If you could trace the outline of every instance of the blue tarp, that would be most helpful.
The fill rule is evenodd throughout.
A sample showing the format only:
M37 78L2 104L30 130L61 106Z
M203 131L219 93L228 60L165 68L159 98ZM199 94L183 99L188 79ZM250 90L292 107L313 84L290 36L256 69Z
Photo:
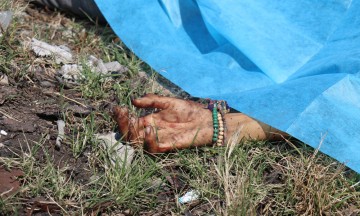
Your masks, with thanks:
M128 47L158 72L194 96L227 100L232 107L250 116L290 134L315 148L319 148L322 138L321 151L344 163L355 171L360 172L360 5L360 1L342 0L301 0L297 1L237 0L110 0L105 1L97 0L97 4L112 28Z

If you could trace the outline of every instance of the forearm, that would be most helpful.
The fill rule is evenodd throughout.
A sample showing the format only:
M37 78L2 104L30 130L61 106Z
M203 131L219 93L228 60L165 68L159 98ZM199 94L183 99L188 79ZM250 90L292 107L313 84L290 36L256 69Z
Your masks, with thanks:
M240 113L230 113L225 115L225 120L227 129L226 134L226 141L228 141L231 137L235 138L237 142L243 139L268 140L278 140L285 136L285 137L289 136L287 134L268 125L251 118L244 114Z

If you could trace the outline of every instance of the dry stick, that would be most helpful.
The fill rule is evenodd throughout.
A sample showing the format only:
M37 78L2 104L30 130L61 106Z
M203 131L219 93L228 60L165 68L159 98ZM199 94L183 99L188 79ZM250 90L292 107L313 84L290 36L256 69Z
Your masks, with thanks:
M14 188L15 187L11 187L9 190L5 191L4 192L0 194L0 197L2 197L7 194L11 192Z
M45 92L45 94L54 94L58 96L60 96L77 104L84 107L84 108L88 108L87 106L75 100L68 97L57 92Z
M22 122L18 120L8 114L4 111L3 112L0 108L0 113L7 117L8 118L9 118L18 122Z

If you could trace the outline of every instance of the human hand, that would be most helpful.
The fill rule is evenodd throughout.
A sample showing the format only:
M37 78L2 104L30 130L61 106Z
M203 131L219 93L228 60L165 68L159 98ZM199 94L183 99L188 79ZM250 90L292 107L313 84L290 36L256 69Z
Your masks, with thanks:
M191 101L167 97L159 96L152 94L148 94L141 98L132 100L132 104L138 108L156 108L161 111L153 113L140 118L130 115L128 108L116 106L113 110L114 118L118 125L119 130L125 139L135 145L139 145L144 144L144 149L151 153L156 153L167 152L176 149L181 149L209 144L212 142L213 126L212 114L210 110L204 108L202 104Z

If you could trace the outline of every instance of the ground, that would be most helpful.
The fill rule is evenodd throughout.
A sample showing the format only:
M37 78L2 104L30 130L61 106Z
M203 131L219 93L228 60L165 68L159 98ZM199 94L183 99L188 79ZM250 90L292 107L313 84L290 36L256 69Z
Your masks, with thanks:
M130 161L125 161L115 154L113 148L100 144L95 135L116 131L116 126L111 117L110 107L114 105L128 106L133 112L142 115L155 110L138 111L130 103L130 97L138 97L146 93L155 93L189 99L194 99L163 78L135 56L107 26L41 7L21 1L5 0L0 6L0 11L9 10L14 11L13 20L0 39L0 74L8 77L9 83L0 85L0 129L8 134L0 136L0 215L201 215L360 215L360 176L345 166L296 140L286 140L274 143L250 141L239 143L230 142L226 148L211 147L192 149L161 155L149 155L139 147ZM66 45L74 55L73 64L83 65L81 78L70 86L57 73L65 63L57 63L54 56L38 56L31 48L30 43L32 38L54 45ZM117 61L126 67L127 71L101 74L86 66L86 60L90 54L105 62ZM66 123L64 140L59 148L55 144L58 133L57 120L62 120ZM177 199L190 191L195 191L199 196L191 202L182 204Z

